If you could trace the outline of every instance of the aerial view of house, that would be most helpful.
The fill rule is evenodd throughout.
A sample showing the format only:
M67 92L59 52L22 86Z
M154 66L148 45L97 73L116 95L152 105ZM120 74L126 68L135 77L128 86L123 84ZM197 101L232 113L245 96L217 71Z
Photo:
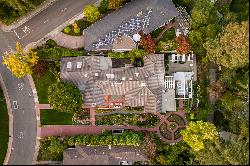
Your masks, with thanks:
M249 0L80 0L0 0L0 118L0 163L4 165L249 165L249 25Z

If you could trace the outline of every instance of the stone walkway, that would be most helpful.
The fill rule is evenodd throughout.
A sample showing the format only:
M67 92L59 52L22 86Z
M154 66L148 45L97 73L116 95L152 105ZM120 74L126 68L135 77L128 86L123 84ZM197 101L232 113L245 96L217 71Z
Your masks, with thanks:
M50 38L56 41L58 45L62 46L63 47L76 49L78 48L82 48L84 47L83 40L83 35L81 36L74 36L68 35L62 32L60 32L56 34L51 36Z

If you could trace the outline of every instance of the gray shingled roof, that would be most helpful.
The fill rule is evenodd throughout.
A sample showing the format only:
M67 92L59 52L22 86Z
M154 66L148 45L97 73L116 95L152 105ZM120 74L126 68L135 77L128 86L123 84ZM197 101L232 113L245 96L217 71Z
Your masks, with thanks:
M61 63L61 77L63 81L70 82L74 84L79 88L83 95L84 99L84 104L88 105L105 106L104 97L108 95L125 95L125 106L130 106L135 107L140 106L144 106L145 112L156 112L161 111L162 105L162 100L163 92L165 88L164 83L165 68L164 67L164 54L151 54L144 56L144 67L132 67L112 68L112 64L111 59L107 57L97 56L73 57L68 57L62 58ZM66 67L69 63L71 64L70 69ZM113 75L113 78L108 78L108 75ZM82 65L77 68L77 63ZM108 63L101 64L101 61Z
M63 160L63 164L66 165L118 165L122 161L128 161L131 165L136 161L149 161L144 150L140 148L131 146L112 146L110 150L108 146L98 146L94 147L88 146L76 146L76 148L67 149L64 151Z
M109 15L105 17L93 24L91 26L84 30L84 43L85 49L91 51L101 49L105 49L107 50L112 49L113 38L117 35L121 36L123 35L127 35L131 37L136 33L141 30L142 30L147 34L161 26L172 19L178 15L178 13L174 5L171 0L132 0L132 1L123 6L122 8L109 14Z

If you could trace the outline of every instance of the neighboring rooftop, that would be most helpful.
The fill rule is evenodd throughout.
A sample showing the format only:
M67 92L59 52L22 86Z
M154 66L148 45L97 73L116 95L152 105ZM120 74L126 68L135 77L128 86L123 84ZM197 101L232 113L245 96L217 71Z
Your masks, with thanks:
M119 107L129 106L133 107L144 106L144 111L149 112L166 111L165 104L161 104L165 99L165 86L164 77L165 73L164 62L164 54L151 54L144 56L144 67L134 67L128 66L117 68L113 68L111 58L107 57L97 56L75 57L66 57L61 59L61 77L63 81L70 82L76 85L81 91L84 97L84 104L86 105L113 108L117 103L112 103L106 102L110 95L112 96L117 95L124 99L124 101L119 100ZM79 67L78 69L77 64L82 64Z
M140 161L144 161L149 162L145 152L140 148L135 147L131 146L98 146L94 147L88 146L76 146L76 148L70 148L65 150L63 156L63 164L66 165L121 165L121 161L122 162L126 165L131 165L135 163L133 162Z
M115 11L93 24L91 26L84 30L84 43L85 49L89 51L98 50L109 50L114 49L119 46L113 45L115 37L126 36L126 43L130 43L129 46L134 47L134 45L129 38L129 36L132 40L134 34L140 32L138 31L143 30L145 34L147 34L156 29L167 23L179 14L171 0L133 0L128 3L118 10Z

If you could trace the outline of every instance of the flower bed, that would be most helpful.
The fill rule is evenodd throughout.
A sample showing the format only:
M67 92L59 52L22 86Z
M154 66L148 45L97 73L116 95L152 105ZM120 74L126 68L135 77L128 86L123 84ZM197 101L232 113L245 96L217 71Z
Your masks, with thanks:
M140 111L140 112L144 111L144 107L125 107L124 110L127 111Z
M117 110L115 109L97 109L96 108L95 113L99 114L97 113L104 113L113 112Z
M164 123L162 124L161 124L159 128L160 130L161 135L165 138L169 140L172 140L172 132L169 131L167 127L167 125L168 124Z
M82 111L77 112L74 114L72 119L74 124L76 124L89 125L90 123L89 118L90 120L90 111L89 109L85 109Z
M184 122L183 118L178 115L174 114L173 114L169 116L167 120L171 122L175 122L179 125L185 125L185 120Z
M69 35L76 36L81 36L83 34L83 30L85 29L92 24L91 22L87 21L84 19L79 19L81 20L77 20L72 24L71 24L64 28L62 32Z
M116 114L100 116L96 116L96 125L130 125L144 127L153 127L158 124L160 120L157 115L156 115L149 113L143 113L141 114Z

